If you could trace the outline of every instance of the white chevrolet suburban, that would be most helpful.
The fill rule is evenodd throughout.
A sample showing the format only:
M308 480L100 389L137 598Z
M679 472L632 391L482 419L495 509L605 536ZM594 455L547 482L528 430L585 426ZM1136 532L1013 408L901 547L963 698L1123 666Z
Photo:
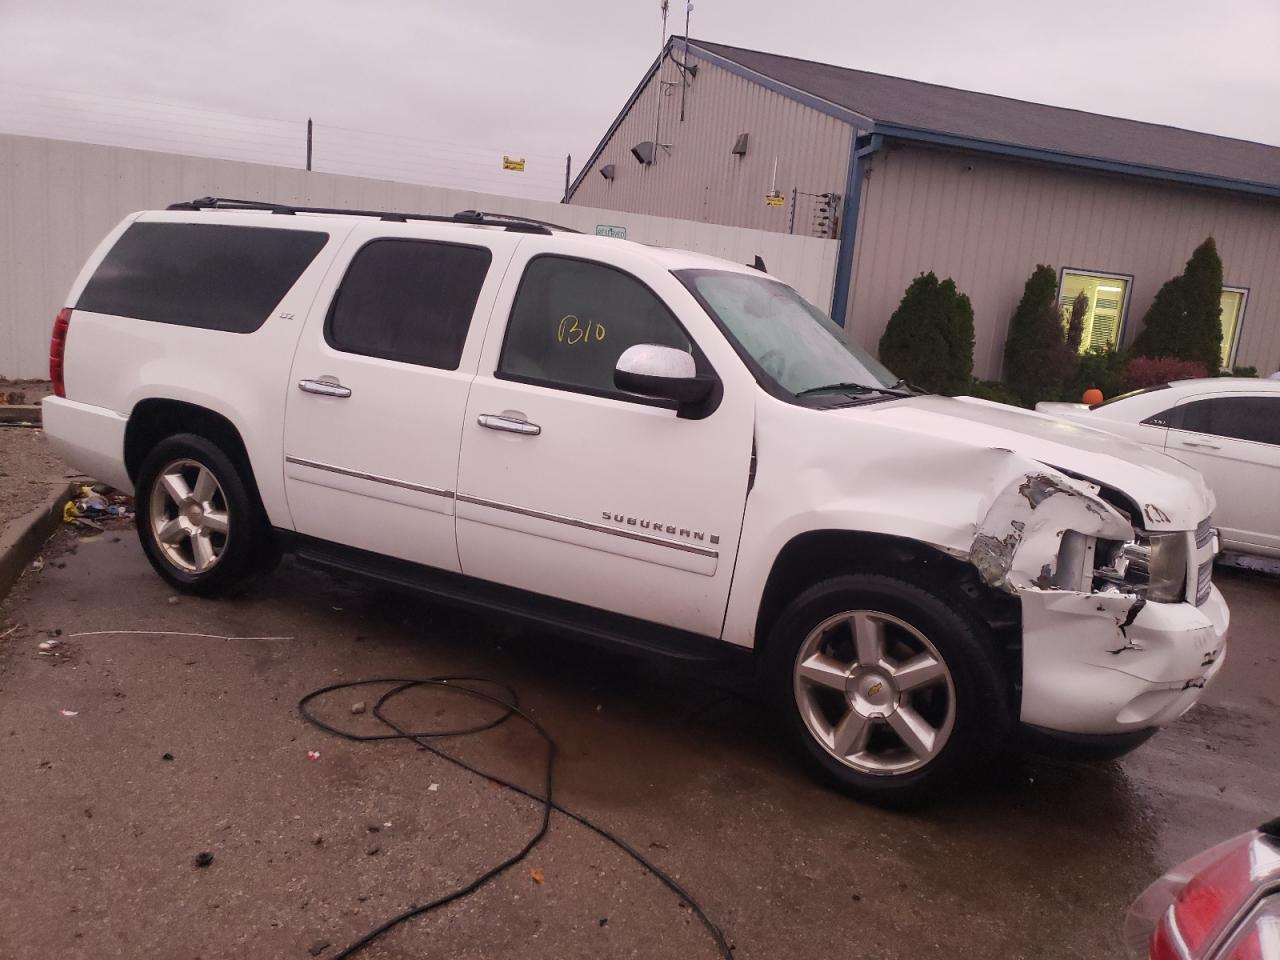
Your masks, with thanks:
M532 221L469 212L448 217L308 208L209 198L128 216L87 261L54 325L45 428L55 450L75 466L137 497L137 532L155 570L178 589L207 594L224 590L290 551L310 561L534 618L550 626L695 658L735 649L751 656L801 756L818 772L858 795L892 799L922 796L998 754L1012 734L1114 754L1131 748L1190 708L1222 664L1229 611L1213 583L1212 497L1196 472L1158 453L1100 432L998 404L920 394L847 340L841 330L789 287L757 269L685 252L574 233Z

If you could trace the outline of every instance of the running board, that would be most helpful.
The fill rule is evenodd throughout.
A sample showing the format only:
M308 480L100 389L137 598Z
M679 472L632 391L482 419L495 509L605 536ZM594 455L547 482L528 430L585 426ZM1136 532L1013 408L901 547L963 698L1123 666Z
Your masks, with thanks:
M751 659L751 650L713 638L443 570L278 529L274 532L282 548L304 563L332 571L364 577L460 606L486 609L591 640L602 641L652 655L691 662L719 662Z

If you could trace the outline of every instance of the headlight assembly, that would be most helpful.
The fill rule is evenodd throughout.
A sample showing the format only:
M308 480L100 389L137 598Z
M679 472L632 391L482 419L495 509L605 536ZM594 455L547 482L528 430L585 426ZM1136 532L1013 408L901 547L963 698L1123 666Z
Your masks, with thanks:
M1186 599L1186 583L1189 553L1187 533L1177 532L1164 534L1138 534L1133 541L1125 543L1111 542L1099 542L1096 553L1095 578L1104 589L1107 584L1140 593L1153 602L1176 603Z

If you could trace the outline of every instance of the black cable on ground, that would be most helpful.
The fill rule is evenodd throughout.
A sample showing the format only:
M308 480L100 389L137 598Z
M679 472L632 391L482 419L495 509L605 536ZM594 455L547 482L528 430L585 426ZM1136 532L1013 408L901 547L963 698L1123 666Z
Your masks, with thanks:
M516 853L461 886L422 905L414 905L384 922L342 950L333 960L346 960L399 924L467 896L525 858L546 835L553 810L585 826L627 854L687 903L710 934L723 960L732 960L732 952L723 934L698 903L678 882L643 856L640 852L605 828L555 802L552 798L556 744L544 727L519 707L517 695L511 687L480 677L444 676L417 679L385 678L337 683L310 692L299 701L298 710L305 720L328 733L351 741L407 740L457 766L542 804L542 815L536 832ZM497 727L515 715L534 729L547 745L543 795L478 768L430 744L429 740L475 734ZM442 731L413 732L404 729L385 715L384 706L395 697L419 687L442 689L479 699L503 709L498 718L469 727ZM393 732L385 734L357 734L336 727L316 717L307 706L319 697L341 690L384 684L393 685L377 699L370 713ZM509 697L496 696L467 684L488 684L501 688Z

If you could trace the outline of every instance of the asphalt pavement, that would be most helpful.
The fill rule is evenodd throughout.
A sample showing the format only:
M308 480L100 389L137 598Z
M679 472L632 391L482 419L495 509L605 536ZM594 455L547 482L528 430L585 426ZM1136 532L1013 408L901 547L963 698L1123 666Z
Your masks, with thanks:
M1247 572L1219 574L1235 618L1226 665L1201 706L1130 756L1115 762L1009 761L988 784L924 811L895 813L855 802L812 783L789 757L761 709L722 671L638 659L478 613L458 611L357 581L342 582L289 562L237 598L178 598L150 571L128 526L83 543L62 531L0 610L0 958L328 958L384 919L465 882L518 850L539 827L540 806L404 742L355 743L323 733L300 718L297 701L313 688L356 679L467 674L508 684L557 741L557 800L612 830L678 880L724 930L737 958L1108 958L1120 955L1119 930L1127 905L1152 879L1192 853L1280 813L1280 641L1280 581ZM361 956L477 958L715 957L715 944L685 903L632 860L583 827L556 814L547 838L529 857L474 894L395 929ZM512 722L441 745L483 768L540 788L544 745L528 728ZM414 691L389 709L400 723L436 729L485 722L496 711L445 691ZM354 731L377 732L369 695L339 691L318 704L325 717Z

